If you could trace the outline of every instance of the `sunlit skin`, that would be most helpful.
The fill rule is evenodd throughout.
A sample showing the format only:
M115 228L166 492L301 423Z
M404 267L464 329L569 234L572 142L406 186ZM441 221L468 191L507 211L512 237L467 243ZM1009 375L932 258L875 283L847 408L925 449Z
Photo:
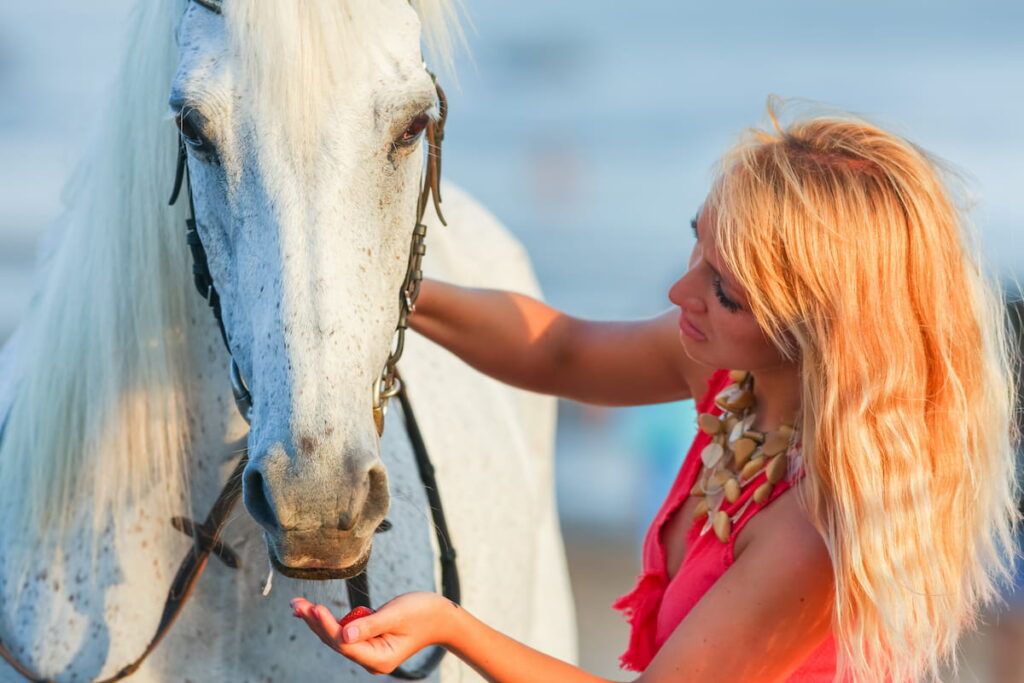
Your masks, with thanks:
M681 317L700 332L704 340L697 339L680 329L679 336L684 351L695 362L711 367L750 370L755 378L754 388L758 409L754 429L770 429L784 423L791 423L797 414L800 402L799 364L786 359L765 334L750 310L745 290L738 284L733 274L724 267L716 248L716 239L713 229L714 207L706 204L692 225L696 233L697 242L690 256L688 271L669 289L669 300L679 308Z
M622 322L585 321L565 314L526 296L493 290L473 290L431 281L424 282L416 314L409 319L415 330L452 351L479 370L515 386L593 403L628 406L701 396L714 368L749 369L754 377L758 429L772 429L795 420L799 410L800 364L786 360L761 330L748 305L746 294L720 261L712 229L713 207L705 206L694 226L698 237L685 274L670 287L669 300L676 306L649 320ZM823 542L789 491L756 515L737 535L733 562L676 629L638 680L644 683L697 680L783 680L829 634L833 589L831 562ZM352 621L343 629L329 609L296 597L290 605L327 646L375 673L388 673L417 651L433 643L446 647L489 681L558 681L568 683L606 680L544 654L498 632L436 593L418 592L398 596L371 615ZM681 535L675 534L667 549L670 576L682 556ZM744 657L735 657L735 643L744 643Z

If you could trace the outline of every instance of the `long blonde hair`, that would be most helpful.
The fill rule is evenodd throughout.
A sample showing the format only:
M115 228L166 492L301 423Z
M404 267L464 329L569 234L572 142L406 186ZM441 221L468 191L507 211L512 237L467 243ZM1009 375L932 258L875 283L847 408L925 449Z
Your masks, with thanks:
M833 622L840 667L860 681L938 679L940 667L953 658L960 635L976 626L983 607L999 601L999 589L1012 577L1018 491L1014 463L1012 360L1001 297L981 269L946 172L934 158L911 143L855 116L840 113L798 118L784 127L778 122L776 99L768 100L772 130L750 129L724 158L710 196L722 259L747 291L752 313L781 350L801 361L803 426L806 476L798 495L829 549L835 578Z

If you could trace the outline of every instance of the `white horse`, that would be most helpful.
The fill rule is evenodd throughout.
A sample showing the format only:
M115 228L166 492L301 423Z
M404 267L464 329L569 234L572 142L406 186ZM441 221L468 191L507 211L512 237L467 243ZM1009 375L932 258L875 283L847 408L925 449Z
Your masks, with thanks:
M24 667L61 683L109 677L142 653L155 629L172 576L191 542L168 524L174 514L202 519L236 462L246 427L235 409L227 380L230 360L209 309L191 287L191 261L184 242L185 201L166 206L174 174L178 124L185 134L199 228L221 298L230 349L254 395L243 501L221 537L242 557L239 571L212 561L175 628L131 680L136 681L226 681L371 680L364 671L324 647L289 611L287 600L301 594L344 610L347 600L343 581L312 582L277 576L268 598L261 595L270 556L291 575L345 576L370 554L368 574L375 604L406 590L435 588L437 547L401 416L393 413L380 440L372 417L372 394L395 329L424 155L417 131L436 110L434 87L421 59L420 30L443 51L451 7L435 0L225 0L222 15L188 0L144 0L137 8L123 71L91 153L69 190L68 209L46 252L30 313L0 354L0 415L6 416L0 462L0 638ZM411 336L401 366L434 462L460 567L463 605L502 631L563 659L575 658L575 627L552 486L553 403L483 378L434 345ZM446 228L429 215L427 274L459 283L538 292L525 252L488 214L454 186L443 187ZM430 680L473 680L477 675L450 655ZM0 660L0 682L24 680ZM394 528L373 536L385 513Z

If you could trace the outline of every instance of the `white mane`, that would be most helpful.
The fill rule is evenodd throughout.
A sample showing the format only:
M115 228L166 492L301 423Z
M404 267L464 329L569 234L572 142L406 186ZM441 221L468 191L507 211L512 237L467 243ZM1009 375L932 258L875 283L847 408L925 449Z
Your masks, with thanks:
M144 494L162 500L168 515L187 506L188 404L185 360L190 342L187 312L197 294L191 284L191 260L184 241L185 200L168 208L177 151L176 130L166 115L168 91L178 60L173 28L185 9L187 0L140 1L128 32L126 58L94 145L67 191L61 238L45 265L46 271L21 330L18 386L0 449L0 477L23 501L8 524L34 538L44 531L49 541L58 542L78 513L91 511L95 531L118 519L113 511ZM331 92L327 39L332 35L357 36L354 27L371 3L339 0L225 0L225 14L235 54L256 81L283 93L300 86L303 97L289 97L277 103L291 107L285 120L301 138L310 94ZM412 0L424 27L424 41L434 55L447 62L453 38L461 38L451 0ZM287 86L269 65L277 62L297 81Z

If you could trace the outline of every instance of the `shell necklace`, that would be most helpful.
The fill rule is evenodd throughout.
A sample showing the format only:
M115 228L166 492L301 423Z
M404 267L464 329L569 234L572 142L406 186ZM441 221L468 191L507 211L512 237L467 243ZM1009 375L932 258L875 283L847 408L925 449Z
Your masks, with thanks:
M694 521L706 518L700 536L712 529L723 544L729 541L733 523L737 521L752 501L760 505L768 500L776 484L791 477L802 466L802 455L798 434L792 425L782 425L778 430L767 432L752 430L756 404L753 392L753 377L749 372L734 370L729 373L732 383L716 396L715 404L724 411L720 417L709 413L699 414L698 427L713 440L700 453L703 467L689 495L702 497L694 513ZM741 497L742 492L764 470L767 480L756 488L752 496L732 516L720 508L724 499L733 504Z

